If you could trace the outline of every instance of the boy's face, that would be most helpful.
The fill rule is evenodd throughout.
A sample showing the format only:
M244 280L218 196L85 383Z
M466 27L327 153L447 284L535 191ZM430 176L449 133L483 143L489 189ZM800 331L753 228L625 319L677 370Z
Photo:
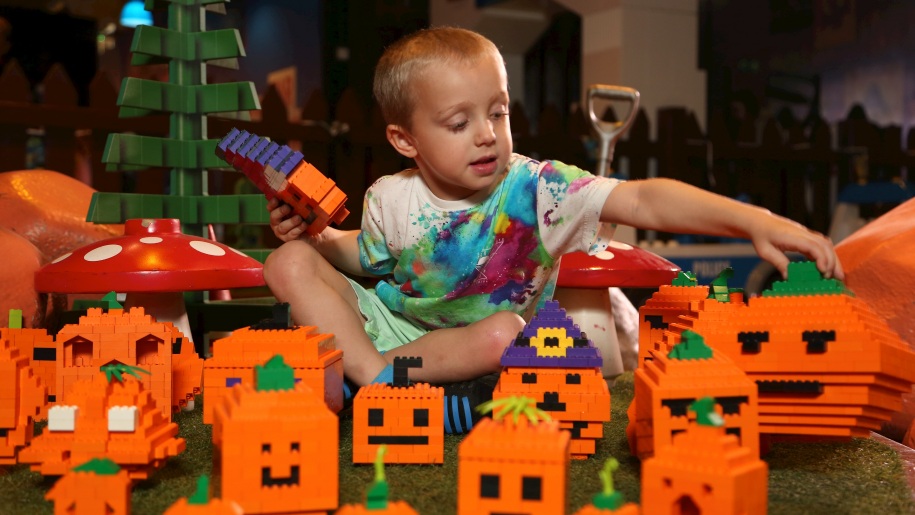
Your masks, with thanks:
M509 120L509 99L506 73L501 60L495 55L490 55L472 64L432 64L414 84L415 103L411 129L395 126L388 126L388 138L398 151L415 160L425 181L436 196L446 200L462 199L489 187L501 177L513 149Z

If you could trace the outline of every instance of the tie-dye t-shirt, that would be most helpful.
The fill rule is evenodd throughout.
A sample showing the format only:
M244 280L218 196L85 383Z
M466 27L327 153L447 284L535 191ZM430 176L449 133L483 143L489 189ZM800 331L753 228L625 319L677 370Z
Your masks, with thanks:
M612 237L613 227L599 221L600 211L607 197L618 182L554 161L539 162L513 153L504 177L491 188L459 201L446 201L433 196L415 169L384 177L375 182L366 193L359 245L361 264L366 271L384 277L375 288L377 296L390 309L428 329L464 326L498 311L510 310L528 318L545 292L545 300L552 296L560 255L578 250L594 253L604 250Z

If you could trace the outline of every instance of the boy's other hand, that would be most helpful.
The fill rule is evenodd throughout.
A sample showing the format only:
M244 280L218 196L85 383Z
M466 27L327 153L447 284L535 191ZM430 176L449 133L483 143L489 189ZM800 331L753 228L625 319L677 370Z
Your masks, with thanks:
M306 226L301 216L293 212L292 207L275 197L267 202L267 209L270 214L270 225L275 235L281 240L286 242L301 238L305 234Z
M789 259L785 252L794 251L805 255L812 261L816 262L818 270L827 278L835 278L844 281L844 271L836 253L832 241L821 233L809 229L800 224L785 218L772 214L760 218L759 223L751 233L752 242L758 254L778 269L783 278L787 277L787 267Z

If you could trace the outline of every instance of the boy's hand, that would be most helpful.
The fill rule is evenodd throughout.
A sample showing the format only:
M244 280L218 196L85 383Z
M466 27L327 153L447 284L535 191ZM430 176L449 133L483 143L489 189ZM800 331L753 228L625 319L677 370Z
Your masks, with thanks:
M784 252L795 251L805 255L812 261L816 262L818 270L827 278L844 279L844 271L835 251L833 244L827 237L800 224L788 219L773 214L759 217L758 222L750 232L751 239L756 250L760 257L774 265L779 271L783 278L787 278L787 268L789 259Z
M270 213L270 225L275 235L281 240L286 242L298 239L305 235L306 225L301 216L293 212L292 207L275 197L267 202L267 209Z

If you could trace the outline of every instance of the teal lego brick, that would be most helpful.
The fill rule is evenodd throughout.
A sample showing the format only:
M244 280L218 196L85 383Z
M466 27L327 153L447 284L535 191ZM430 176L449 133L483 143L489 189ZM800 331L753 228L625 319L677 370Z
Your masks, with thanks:
M182 140L130 134L110 134L106 143L102 158L103 162L109 164L148 167L159 167L189 169L197 169L221 167L225 164L215 154L214 149L219 140Z

